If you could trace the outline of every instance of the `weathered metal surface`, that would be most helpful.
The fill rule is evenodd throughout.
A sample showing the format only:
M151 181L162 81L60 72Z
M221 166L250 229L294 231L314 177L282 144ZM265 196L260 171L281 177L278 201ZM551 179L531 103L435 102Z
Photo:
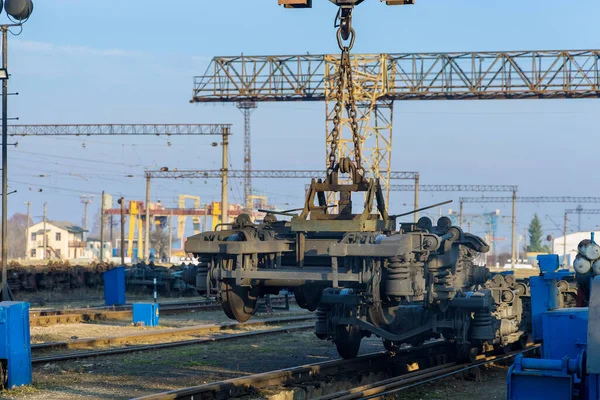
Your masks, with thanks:
M284 241L256 242L212 242L201 240L195 240L194 237L189 237L185 244L185 253L204 254L225 253L235 255L233 254L274 253L288 252L292 251L293 242Z

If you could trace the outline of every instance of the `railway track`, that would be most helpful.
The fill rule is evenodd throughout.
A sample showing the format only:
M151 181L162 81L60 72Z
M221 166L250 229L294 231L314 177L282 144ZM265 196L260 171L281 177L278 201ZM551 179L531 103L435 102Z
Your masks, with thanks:
M532 351L540 346L532 346L526 349L514 351L503 355L498 355L483 357L471 363L462 364L454 362L409 373L405 375L346 390L315 398L315 400L341 400L364 399L379 398L379 397L392 394L441 379L465 372L496 362L513 358L517 355L522 353Z
M515 351L501 355L484 357L472 363L461 363L450 361L439 352L446 344L440 343L407 349L394 356L386 352L372 353L348 360L335 360L295 367L238 378L141 397L135 400L188 400L211 399L226 399L245 396L261 390L284 387L289 390L296 385L308 391L310 387L323 388L327 385L310 385L311 381L321 380L328 381L341 378L346 379L353 375L373 374L386 369L393 371L398 369L398 355L403 363L427 349L430 353L427 357L434 365L412 371L405 370L394 377L344 391L327 394L306 393L307 397L323 400L330 400L375 398L447 377L488 364L513 357L521 353L533 350L539 346L533 346L524 350ZM431 350L437 355L431 361Z
M228 330L277 324L282 324L312 320L313 316L291 317L267 319L249 323L235 323L219 325L209 325L174 329L167 331L151 332L113 337L75 340L68 342L33 344L31 349L34 354L39 352L60 349L74 349L95 346L118 345L126 345L135 342L169 338L180 335L194 335L205 334ZM272 329L239 333L240 334L225 334L215 337L149 344L106 349L74 352L59 354L33 356L32 360L33 364L47 363L102 356L106 356L152 350L157 350L175 347L203 344L221 341L261 336L315 328L313 323L294 325Z
M78 309L62 310L32 310L30 313L30 326L48 326L60 324L68 324L85 322L114 320L131 318L132 314L132 305L112 307L94 307ZM193 301L191 302L165 303L160 305L160 311L161 315L177 314L195 311L210 311L221 310L221 304L215 301ZM290 301L283 297L271 298L271 304L276 307L283 306L289 306Z

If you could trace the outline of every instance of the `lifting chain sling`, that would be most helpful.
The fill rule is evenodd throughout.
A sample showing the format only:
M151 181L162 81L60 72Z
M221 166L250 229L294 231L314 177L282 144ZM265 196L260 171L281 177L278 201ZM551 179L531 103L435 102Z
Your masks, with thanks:
M337 39L339 47L341 51L341 60L338 73L338 79L335 96L336 102L334 109L333 128L331 134L331 144L329 158L329 168L331 172L334 169L337 158L338 145L343 127L341 122L342 118L343 108L345 107L350 120L350 127L352 134L354 148L356 169L362 175L364 175L362 164L361 139L358 130L356 102L354 95L354 87L351 62L350 53L355 41L355 32L352 26L352 7L341 7L336 18L336 27L339 27L337 34ZM345 173L350 173L350 166L345 163L340 162L340 172ZM344 92L347 91L347 101L345 101Z

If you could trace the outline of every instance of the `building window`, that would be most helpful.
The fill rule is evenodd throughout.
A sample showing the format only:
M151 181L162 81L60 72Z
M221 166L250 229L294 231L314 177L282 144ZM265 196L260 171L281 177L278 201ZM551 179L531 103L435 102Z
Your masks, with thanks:
M34 258L36 257L36 249L32 249L31 252L31 257Z
M57 232L55 238L56 241L61 241L61 233L59 232Z
M60 249L56 249L55 252L57 258L61 258L61 251ZM58 233L57 235L59 235ZM58 238L57 240L59 240Z
M36 235L37 237L36 233L31 233L31 240L34 241L36 240Z

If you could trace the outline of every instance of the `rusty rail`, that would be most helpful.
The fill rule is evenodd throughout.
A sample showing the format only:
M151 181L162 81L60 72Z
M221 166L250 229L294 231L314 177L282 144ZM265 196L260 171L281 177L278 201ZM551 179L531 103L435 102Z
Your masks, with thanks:
M238 378L141 397L135 400L190 400L231 398L245 396L256 390L260 390L268 388L285 387L289 390L297 382L303 387L307 387L307 382L330 377L334 379L340 376L349 376L351 372L374 372L393 365L394 358L416 355L427 350L437 349L449 343L439 342L426 345L402 350L394 356L386 352L374 353L348 360L335 360L295 367ZM487 357L468 364L461 364L454 361L449 361L447 357L437 357L434 366L412 372L407 372L393 378L348 390L329 394L318 398L322 400L365 398L378 397L385 394L411 387L437 379L449 376L490 363L515 356L520 353L532 350L540 346L533 346L525 350L515 351L504 355Z
M503 355L484 356L471 363L461 364L455 362L409 373L400 376L347 390L334 393L316 398L315 400L342 400L363 399L378 398L412 388L426 383L445 378L486 365L503 360L512 358L520 354L531 351L540 347L539 345L534 345L525 349L513 351Z
M130 346L101 350L85 351L34 357L32 363L37 364L103 356L108 356L143 351L210 343L220 341L238 339L310 329L314 328L314 324L295 325L260 331L246 332L235 334L228 334L207 338L144 345ZM82 347L86 344L91 345L104 345L125 344L150 338L173 337L167 332L158 332L153 335L149 333L119 337L88 339L62 343L48 343L32 345L32 351L48 350L55 348L75 348ZM293 322L313 318L309 317L297 318L290 317L281 319L273 319L242 324L231 324L197 327L195 333L207 333L243 327ZM192 334L192 328L182 328L180 335ZM189 329L185 334L182 329Z
M148 340L168 339L179 336L184 336L205 334L235 329L255 327L275 324L305 321L314 319L314 315L305 315L303 316L273 318L243 323L232 323L204 325L145 332L116 336L84 339L78 339L65 342L55 342L32 344L32 350L35 351L53 349L78 349L92 347L128 344Z
M67 324L97 321L115 320L131 318L132 314L131 306L124 306L119 309L101 308L71 309L73 310L37 310L30 312L30 326L49 326L59 324ZM209 302L205 301L199 302L175 303L169 303L161 304L160 311L161 315L177 314L193 311L206 311L221 310L221 305L217 302L213 301ZM280 305L285 303L285 298L281 297L271 298L272 305Z

